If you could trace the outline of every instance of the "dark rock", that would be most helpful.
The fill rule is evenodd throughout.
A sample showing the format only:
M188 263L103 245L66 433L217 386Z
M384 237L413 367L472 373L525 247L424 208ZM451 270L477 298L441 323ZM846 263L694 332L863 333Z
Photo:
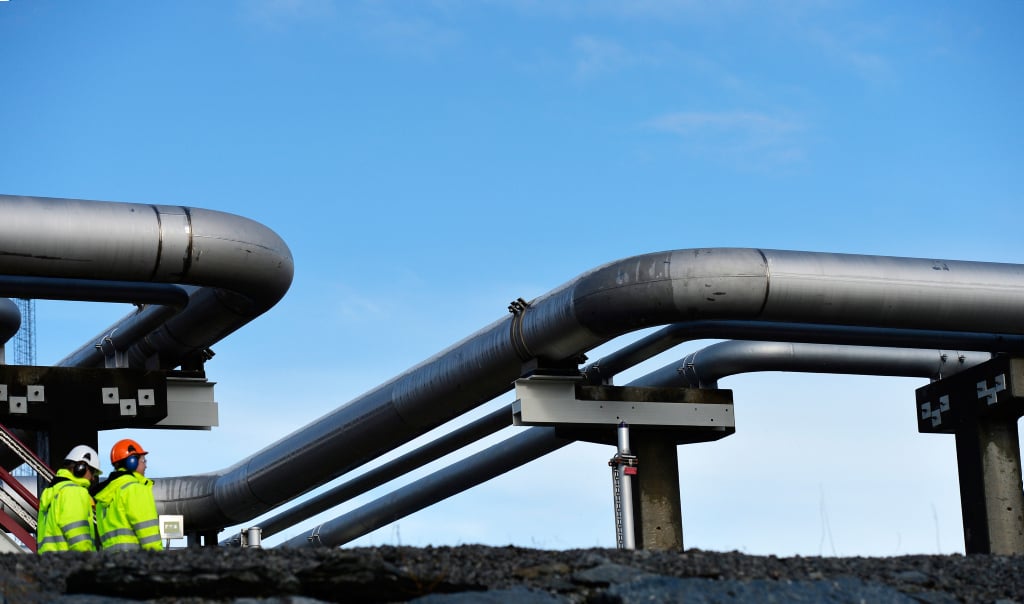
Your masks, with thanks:
M805 581L779 581L758 579L747 581L698 579L680 579L668 577L653 577L609 589L598 601L604 604L653 604L683 602L695 604L730 604L734 603L765 604L778 603L861 604L865 602L876 604L917 604L915 600L890 587L861 581L853 578L840 578L833 580Z
M440 595L436 594L426 596L412 600L409 604L567 604L571 601L564 597L554 595L544 591L520 588L479 592L461 593Z
M572 581L583 585L604 586L623 583L628 583L650 575L634 567L617 564L607 563L572 574Z
M913 556L869 558L747 556L736 552L644 552L602 549L550 551L525 548L466 545L455 547L387 547L336 549L254 549L220 548L137 553L130 555L101 552L88 554L68 553L46 555L0 554L0 602L91 604L110 601L200 604L210 602L256 604L310 604L316 602L438 602L611 603L674 601L735 602L750 601L895 602L1009 604L1024 604L1024 556Z
M932 583L932 580L930 576L922 572L914 570L907 571L902 571L894 573L894 577L897 581L919 585L927 585Z

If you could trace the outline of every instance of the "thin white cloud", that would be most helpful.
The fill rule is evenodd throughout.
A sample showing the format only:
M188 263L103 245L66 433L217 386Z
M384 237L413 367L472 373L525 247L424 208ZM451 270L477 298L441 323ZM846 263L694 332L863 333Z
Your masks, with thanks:
M250 19L265 27L272 28L283 27L298 22L317 20L333 14L335 10L334 5L330 0L259 0L244 4Z
M794 130L795 126L790 122L759 113L741 112L683 112L666 114L652 120L651 124L660 129L681 134L689 134L694 132L710 130L747 132L758 135L778 135Z
M492 0L489 4L513 10L526 15L567 19L579 17L608 17L619 19L650 20L693 18L716 18L721 15L727 16L740 13L751 5L750 0L727 0L711 3L698 0L637 0L630 2L623 2L616 0L596 0L585 2L550 0Z
M418 56L431 56L440 50L454 46L460 39L460 34L455 30L441 25L434 21L422 18L404 18L393 15L387 18L375 19L367 25L367 36L373 38L376 42L401 53Z
M439 50L451 47L461 39L457 31L441 23L452 13L442 2L425 5L428 9L414 14L403 5L389 2L364 2L336 3L329 0L259 0L243 5L246 17L261 27L272 30L284 29L299 25L329 26L337 31L338 35L359 36L391 51L417 56L430 57Z
M617 71L636 63L639 59L618 43L607 39L584 35L576 37L572 43L573 51L576 56L576 63L575 74L577 78L588 79L598 75Z
M842 35L818 28L809 32L808 37L809 41L823 51L825 55L851 68L862 79L875 82L887 80L891 75L892 69L888 60L883 54L864 49L866 42L858 42L850 38L869 36L865 33L860 36ZM875 31L871 36L876 37L885 36Z
M763 167L798 162L805 157L797 136L803 129L802 125L793 119L782 118L762 113L745 111L726 112L680 112L665 114L648 121L647 125L653 129L680 137L689 151L735 161L741 161L750 166Z
M372 318L380 319L391 314L392 308L388 301L376 299L363 295L357 291L345 288L338 287L332 300L332 314L339 322L361 324Z
M728 0L710 3L693 0L640 0L633 2L606 0L582 3L540 2L532 0L499 3L534 16L569 20L588 17L636 21L724 24L732 22L744 23L753 17L760 19L765 29L793 39L801 39L828 59L853 71L858 77L873 82L884 82L892 76L892 61L879 49L892 40L898 28L884 19L870 22L835 20L835 15L842 14L842 8L827 0L807 0L784 2L752 2L748 0ZM598 72L600 68L620 67L636 61L637 56L611 43L590 38L580 38L575 45L578 52L582 52L587 56L579 64L578 75L585 76Z

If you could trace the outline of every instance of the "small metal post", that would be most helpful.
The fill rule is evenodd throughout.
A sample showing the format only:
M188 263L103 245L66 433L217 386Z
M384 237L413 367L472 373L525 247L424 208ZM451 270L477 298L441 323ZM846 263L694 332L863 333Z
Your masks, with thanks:
M262 529L259 527L249 527L241 531L240 540L241 547L244 549L249 548L261 549L261 545Z
M631 477L637 474L637 458L630 452L628 423L620 422L617 431L617 453L609 462L613 472L613 494L615 501L617 544L618 549L635 549L635 533L633 515L633 501Z

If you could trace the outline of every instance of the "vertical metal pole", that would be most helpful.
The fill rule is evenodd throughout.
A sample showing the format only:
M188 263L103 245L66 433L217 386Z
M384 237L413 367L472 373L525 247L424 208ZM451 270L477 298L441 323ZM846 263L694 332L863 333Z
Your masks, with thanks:
M241 548L253 548L260 549L261 547L262 528L258 527L252 527L241 530Z
M635 535L633 515L632 475L636 473L636 467L628 462L632 457L630 449L628 423L620 422L617 432L617 455L618 463L616 469L620 485L619 494L619 504L620 522L622 529L622 549L635 549Z

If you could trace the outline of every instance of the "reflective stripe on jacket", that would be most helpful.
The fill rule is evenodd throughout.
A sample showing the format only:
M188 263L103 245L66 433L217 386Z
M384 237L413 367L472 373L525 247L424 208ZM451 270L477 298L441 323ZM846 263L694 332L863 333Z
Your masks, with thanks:
M104 550L162 550L163 546L160 537L158 516L153 494L153 482L142 475L132 472L119 470L113 473L96 495L97 526L100 544Z
M94 502L88 491L90 483L87 479L75 477L69 470L62 468L57 471L55 481L41 493L37 527L37 552L41 554L58 551L96 551L95 536Z

